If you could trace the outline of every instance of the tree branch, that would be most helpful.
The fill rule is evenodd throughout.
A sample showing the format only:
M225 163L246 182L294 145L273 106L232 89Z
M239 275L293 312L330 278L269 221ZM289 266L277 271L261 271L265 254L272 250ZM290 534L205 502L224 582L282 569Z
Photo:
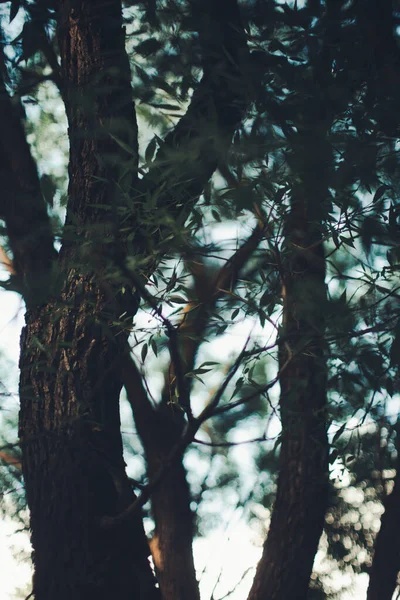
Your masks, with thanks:
M179 327L179 335L182 342L182 355L186 374L193 370L196 356L200 345L202 343L211 313L215 308L219 299L226 293L226 289L234 289L236 285L241 271L248 262L262 240L268 228L267 224L260 220L249 237L227 261L215 276L208 276L203 265L200 269L196 262L190 268L190 260L187 260L194 279L195 300L190 303L185 311L183 319ZM162 395L164 402L170 397L170 389L175 376L174 366L172 363L165 378L166 384Z
M42 196L37 168L30 151L21 119L22 110L19 104L10 98L5 83L3 75L6 68L4 55L1 48L0 53L0 180L2 191L0 202L0 218L4 219L11 249L13 253L13 267L19 280L19 287L28 305L39 302L43 299L43 295L48 293L49 275L52 263L57 256L53 246L53 236L45 202Z
M164 222L163 215L179 225L185 222L207 183L220 162L224 162L235 131L241 122L249 102L245 75L248 50L237 1L233 0L206 1L192 0L193 20L199 23L199 38L202 54L203 77L193 94L189 108L176 126L166 137L149 172L138 184L138 191L144 194L150 194L157 199L157 223ZM148 241L145 232L137 237L142 250L146 248ZM162 229L158 241L162 242Z
M211 400L202 411L198 417L194 417L186 423L185 427L181 436L161 463L158 470L147 486L143 490L133 503L125 510L116 516L110 517L103 517L100 524L106 529L112 528L128 520L140 510L148 500L169 471L182 456L184 451L194 439L197 432L203 423L213 415L214 410L218 405L227 387L239 368L247 353L246 349L249 339L247 339L245 346L233 364L227 376Z
M145 447L153 441L156 433L155 426L155 412L147 392L143 385L142 377L133 359L128 352L122 358L122 378L126 391L128 400L131 406L134 418L139 435Z

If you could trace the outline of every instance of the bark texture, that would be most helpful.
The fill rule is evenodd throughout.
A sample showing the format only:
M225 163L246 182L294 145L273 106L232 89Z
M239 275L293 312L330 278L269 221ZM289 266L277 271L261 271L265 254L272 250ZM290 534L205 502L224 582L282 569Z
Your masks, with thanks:
M397 424L397 439L396 443L398 455L396 467L396 475L392 492L384 499L384 512L381 518L381 526L375 541L372 564L369 573L369 584L367 594L367 600L391 600L395 592L398 585L398 576L400 568L400 457L399 426Z
M193 553L192 549L194 530L194 516L190 507L191 496L186 476L186 470L180 458L169 470L167 477L163 479L154 491L152 497L152 513L156 524L155 533L152 543L153 558L155 563L156 572L164 600L199 600L200 596L194 565ZM157 443L146 454L149 474L151 478L157 473L164 459L170 452L183 432L178 419L175 423L173 414L166 414L170 407L164 406L157 416L159 420Z
M73 277L61 297L60 306L50 303L40 310L28 312L22 341L20 434L23 453L22 461L28 504L30 508L35 571L34 587L35 597L39 600L58 598L67 600L112 597L116 594L120 598L152 598L155 591L147 558L148 550L139 515L123 527L105 531L100 526L101 517L118 514L132 502L133 496L125 473L120 434L119 401L121 382L119 371L120 356L117 344L110 340L110 330L102 320L107 303L90 278Z
M299 166L303 160L302 175L292 189L291 205L285 228L286 245L282 266L284 314L279 344L280 384L281 388L280 407L282 426L279 478L275 503L268 535L248 600L286 600L290 598L303 599L307 597L310 576L323 525L328 493L328 445L326 427L326 365L324 335L324 315L326 296L325 281L325 265L320 220L326 163L327 157L320 140L316 139L307 148L314 147L315 155L305 157L305 149L300 143L292 156ZM312 169L309 161L314 161Z
M22 463L30 512L35 571L34 590L36 600L138 599L157 598L158 594L148 560L148 548L139 514L120 527L105 530L100 524L102 517L116 515L129 505L134 498L125 471L120 433L119 398L121 387L121 354L127 334L119 324L119 316L125 309L125 302L108 278L108 257L113 245L114 221L105 219L99 204L114 207L122 197L116 193L121 180L120 164L125 159L113 136L124 136L125 143L136 144L136 126L131 98L129 64L125 53L120 2L107 0L100 3L94 1L60 2L58 15L59 41L62 63L62 89L68 117L70 142L69 193L66 236L61 254L58 294L41 306L28 311L21 341L21 403L19 431L22 445Z

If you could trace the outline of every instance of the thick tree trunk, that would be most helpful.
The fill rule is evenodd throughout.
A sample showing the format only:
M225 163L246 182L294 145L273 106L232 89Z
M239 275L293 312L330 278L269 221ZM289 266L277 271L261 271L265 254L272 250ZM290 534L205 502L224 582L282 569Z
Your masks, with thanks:
M400 453L396 467L396 475L394 488L390 495L387 496L384 502L384 512L381 518L381 526L375 542L373 560L369 575L370 577L367 595L367 600L391 600L398 584L398 574L400 570L400 483ZM398 443L398 453L400 448Z
M280 465L277 493L268 535L248 600L269 600L306 599L308 591L309 580L323 525L328 493L328 445L326 427L326 366L324 336L324 316L326 296L324 256L320 224L322 187L317 180L323 181L326 155L318 157L319 144L315 139L316 156L306 158L315 161L315 168L301 174L303 182L308 179L310 184L298 183L292 190L291 208L287 219L285 232L286 246L282 268L284 311L280 340L280 383L281 389L280 406L282 426ZM300 147L297 159L303 159L304 151Z
M94 598L152 598L154 590L152 576L147 559L148 549L139 516L123 527L108 531L101 529L101 517L118 514L134 499L124 469L119 418L119 395L121 387L118 346L109 339L109 330L101 321L107 304L90 279L83 277L74 277L63 294L58 305L51 303L40 310L28 313L21 347L21 397L20 432L23 454L22 462L28 503L30 509L35 571L34 588L36 600L84 600Z
M148 561L148 548L139 514L121 526L106 530L101 525L101 518L118 514L132 502L133 494L125 473L120 432L119 401L121 386L121 350L127 335L118 325L118 317L126 308L108 280L108 261L115 222L104 220L104 210L95 208L97 204L114 206L119 200L115 180L119 182L120 149L111 136L118 135L127 143L135 144L136 128L131 99L129 65L125 54L120 2L106 0L100 3L94 1L60 2L58 20L63 75L62 89L69 122L70 148L70 177L67 219L67 238L61 252L59 294L42 306L28 311L21 342L20 421L19 429L22 447L22 463L30 512L35 571L34 590L36 600L149 599L159 597Z

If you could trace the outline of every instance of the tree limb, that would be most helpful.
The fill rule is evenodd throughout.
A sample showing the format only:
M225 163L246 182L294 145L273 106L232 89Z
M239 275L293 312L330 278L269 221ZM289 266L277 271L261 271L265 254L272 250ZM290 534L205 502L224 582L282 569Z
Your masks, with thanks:
M250 339L247 339L245 346L232 365L227 376L210 401L201 412L198 416L187 422L182 434L161 463L155 475L132 504L126 509L118 515L111 517L103 517L101 524L106 529L112 528L124 522L132 517L149 499L158 486L176 462L181 458L184 451L193 440L197 432L203 423L214 414L214 410L218 405L226 389L234 376L237 372L244 358L247 354L246 347Z
M241 122L250 101L245 77L248 49L238 6L237 0L204 1L192 0L190 4L195 21L199 23L199 38L202 54L203 77L193 94L189 108L176 126L166 137L158 152L150 170L138 184L138 191L144 195L150 194L157 199L157 224L162 216L180 225L185 222L207 183L220 162L224 162L235 131ZM138 232L137 243L146 248L145 232ZM162 244L163 232L161 228L158 240ZM135 222L141 221L135 217Z
M204 266L200 266L196 263L187 260L188 266L194 278L194 288L196 296L195 300L189 303L178 330L182 349L182 357L186 374L193 370L197 351L204 337L211 313L215 308L219 299L226 293L226 289L234 289L236 285L241 271L248 262L261 242L268 228L268 224L260 220L247 240L237 250L214 276L208 276ZM164 403L170 396L170 389L175 376L174 364L172 363L165 376L166 384L162 395Z
M11 249L13 253L13 267L19 280L20 291L22 291L28 304L39 302L48 291L49 278L52 262L57 257L53 245L53 236L45 202L42 196L37 168L30 151L21 119L22 111L20 104L10 97L4 81L5 59L2 49L0 55L0 178L2 192L0 202L0 218L4 219Z

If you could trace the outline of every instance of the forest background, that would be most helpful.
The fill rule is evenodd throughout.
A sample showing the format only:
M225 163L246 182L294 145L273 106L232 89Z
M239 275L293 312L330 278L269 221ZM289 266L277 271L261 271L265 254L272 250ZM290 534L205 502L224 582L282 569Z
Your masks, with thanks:
M134 1L15 0L1 3L0 154L3 283L2 302L26 309L20 356L20 380L3 349L0 459L3 513L30 532L34 551L34 597L39 600L121 597L172 600L201 598L193 556L193 540L210 539L216 527L228 537L230 521L238 521L257 547L264 544L260 562L233 580L222 569L204 598L308 599L344 598L361 577L368 600L390 599L399 592L400 546L400 487L397 483L400 339L399 300L399 150L400 4L386 0L310 0L304 4L255 0L160 0Z

